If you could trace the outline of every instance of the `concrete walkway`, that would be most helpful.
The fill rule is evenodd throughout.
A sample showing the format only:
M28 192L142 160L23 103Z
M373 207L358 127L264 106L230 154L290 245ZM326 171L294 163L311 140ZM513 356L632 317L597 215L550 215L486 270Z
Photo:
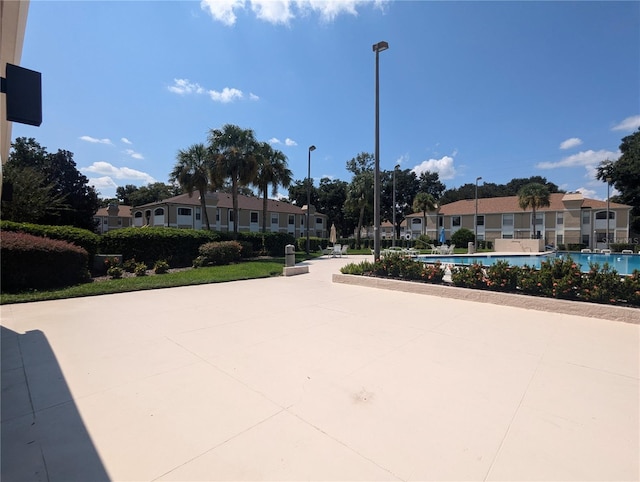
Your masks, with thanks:
M47 302L2 306L2 374L1 477L3 481L58 481L357 480L607 480L640 480L640 425L640 325L431 296L332 283L330 278L343 264L359 260L356 256L310 261L310 273L304 275Z

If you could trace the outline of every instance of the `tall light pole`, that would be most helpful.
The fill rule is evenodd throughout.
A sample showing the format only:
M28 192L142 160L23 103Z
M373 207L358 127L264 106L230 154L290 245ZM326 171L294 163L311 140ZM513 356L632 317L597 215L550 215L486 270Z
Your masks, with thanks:
M610 188L611 178L607 176L606 180L607 184L607 202L606 225L606 243L607 249L610 249L609 230L609 221L610 199ZM615 229L614 231L614 238L615 236Z
M475 181L475 205L474 228L474 249L476 250L478 249L477 234L478 208L478 181L482 180L482 177L477 177Z
M311 161L311 152L316 149L315 145L311 145L308 149L308 165L307 188L307 201L306 224L306 254L309 255L310 251L309 226L310 224L310 217L311 181L310 171Z
M379 150L379 53L389 48L389 44L385 41L381 41L373 45L373 50L375 53L375 157L374 180L374 260L380 259L380 173Z
M392 242L392 246L396 247L396 173L399 165L395 165L393 173L393 189L392 210L393 208L392 215L393 233Z

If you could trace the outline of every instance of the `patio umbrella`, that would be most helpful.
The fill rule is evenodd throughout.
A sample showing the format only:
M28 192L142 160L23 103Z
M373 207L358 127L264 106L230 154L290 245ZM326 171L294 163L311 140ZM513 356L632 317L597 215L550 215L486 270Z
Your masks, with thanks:
M329 240L331 244L335 244L337 241L337 237L336 228L334 223L332 223L332 225L330 229L330 233Z
M446 240L444 227L442 227L440 233L439 238L439 242L443 244L444 244Z

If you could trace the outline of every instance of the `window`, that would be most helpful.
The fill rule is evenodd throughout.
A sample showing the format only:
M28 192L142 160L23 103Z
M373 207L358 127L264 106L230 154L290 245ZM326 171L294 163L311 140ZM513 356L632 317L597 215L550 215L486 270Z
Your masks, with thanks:
M503 232L502 237L504 239L513 239L513 234L504 234Z
M421 219L417 218L412 218L412 224L417 225L421 225L422 223Z
M278 225L279 223L279 214L277 213L272 213L271 216L271 224L274 225Z
M234 222L235 213L232 209L228 211L228 214L229 222Z
M300 225L303 226L304 226L305 220L305 216L301 216L301 221Z
M191 208L178 208L178 215L183 216L191 216L192 212Z
M200 208L196 208L196 212L195 217L196 220L200 220L201 218L201 210Z
M105 217L103 220L103 224L106 225L108 224L108 221Z
M502 222L503 226L513 226L514 222L514 215L512 214L503 214L502 218Z
M323 222L323 218L317 217L316 218L316 224L318 224L322 225Z
M559 225L563 225L563 213L559 212L561 213L557 213L556 218L556 224ZM557 244L562 244L561 242Z
M484 222L485 220L484 215L478 215L477 218L477 226L484 226Z
M595 218L598 220L606 220L607 218L607 211L600 211L596 213ZM609 216L608 216L610 220L615 219L615 212L613 211L609 211Z
M258 213L256 212L251 212L250 215L250 222L256 224L254 223L258 223Z
M590 211L583 211L582 214L582 224L585 225L591 224L590 223Z
M142 218L142 212L135 212L134 217L135 218Z
M589 246L590 242L589 243L590 238L588 234L583 234L582 237L582 244L586 246Z
M164 208L156 208L154 211L154 215L157 216L163 216L164 214Z
M543 213L536 213L535 219L534 221L535 225L542 225L543 223L543 217L544 217Z
M438 225L439 227L443 227L444 225L444 218L443 216L439 216L438 219Z
M291 214L289 215L288 216L288 224L290 225L294 225L295 223L295 216Z
M218 223L220 220L220 209L217 209L216 212L216 222Z
M451 219L451 223L452 227L459 227L461 224L461 216L452 216Z
M558 234L557 236L556 234L556 244L559 245L563 244L563 236L562 234Z

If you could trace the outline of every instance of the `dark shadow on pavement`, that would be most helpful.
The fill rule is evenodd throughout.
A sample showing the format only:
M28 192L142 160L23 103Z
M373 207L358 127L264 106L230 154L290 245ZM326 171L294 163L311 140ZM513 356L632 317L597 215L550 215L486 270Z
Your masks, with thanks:
M45 335L38 330L20 334L0 326L1 356L1 387L2 393L0 422L0 479L4 481L101 482L110 480L77 408L56 358Z

